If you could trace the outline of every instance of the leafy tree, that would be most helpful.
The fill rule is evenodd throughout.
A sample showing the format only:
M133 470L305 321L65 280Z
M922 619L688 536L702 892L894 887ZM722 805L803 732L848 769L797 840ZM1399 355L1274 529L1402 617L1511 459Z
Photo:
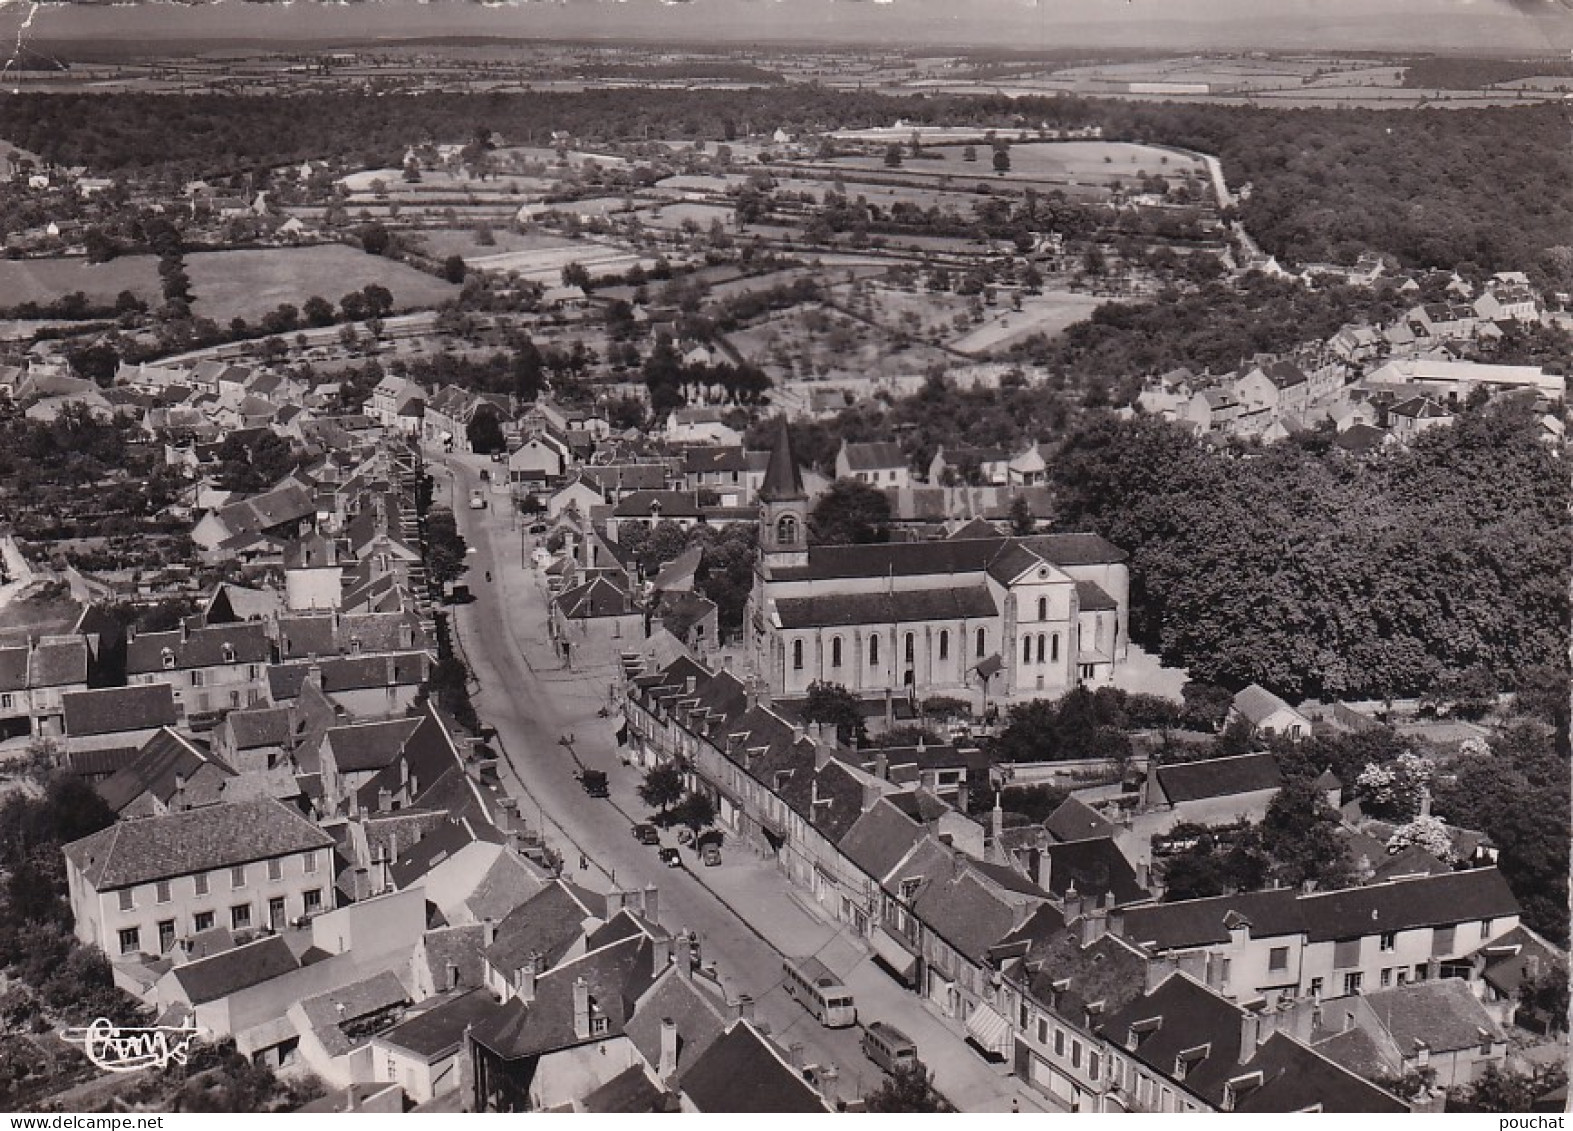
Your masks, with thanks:
M1030 535L1035 531L1037 523L1034 515L1025 495L1016 495L1012 500L1009 511L1009 517L1012 534L1019 536L1025 536Z
M333 325L335 318L333 305L321 296L313 295L303 302L302 311L307 324L312 327L320 328Z
M433 585L440 587L457 580L468 568L466 540L459 534L454 513L444 508L435 508L427 514L425 534L425 559L428 575Z
M821 497L810 514L808 526L809 542L814 545L860 544L884 542L889 540L890 504L887 496L876 488L855 479L837 479Z
M380 223L371 223L358 228L355 233L360 242L362 249L369 254L381 256L388 254L394 246L394 240L388 229Z
M867 1098L866 1107L869 1112L892 1113L953 1113L956 1109L933 1087L933 1073L918 1060L899 1065L887 1075L879 1087Z
M681 825L690 829L696 836L704 829L713 825L716 817L716 811L713 803L707 794L690 791L680 801L665 813L670 824Z
M385 287L374 283L364 286L361 292L364 297L368 316L374 319L381 319L392 313L394 306L394 299L392 293Z
M995 149L992 160L994 171L1002 175L1011 170L1011 159L1008 147L1001 146Z
M477 454L487 455L506 450L506 440L496 412L484 408L476 410L466 428L466 436L472 450Z
M887 147L884 156L884 164L888 167L896 168L902 166L902 151L901 147L898 143L892 142Z
M1286 886L1297 887L1310 884L1325 891L1349 886L1353 878L1353 868L1346 844L1338 833L1340 817L1313 782L1302 778L1287 782L1272 801L1260 826L1263 849L1272 861L1271 874Z
M1525 924L1562 946L1568 938L1569 797L1567 787L1569 764L1564 737L1535 723L1518 722L1492 733L1488 750L1468 752L1454 763L1451 775L1436 782L1433 811L1457 826L1483 831L1500 849L1498 866L1522 905Z
M463 284L467 271L467 264L461 255L454 254L447 257L443 264L443 276L449 283Z
M645 775L643 783L638 787L638 794L645 804L664 813L682 800L686 792L682 773L674 765L658 765L650 769Z
M1518 1000L1521 1010L1543 1021L1546 1026L1554 1031L1567 1031L1570 1003L1568 967L1563 963L1552 962L1535 976L1526 977L1520 986Z
M1567 1084L1567 1069L1559 1064L1541 1066L1526 1074L1501 1068L1494 1064L1488 1066L1484 1074L1469 1085L1450 1090L1447 1110L1488 1113L1528 1113L1540 1097Z
M815 680L807 689L803 711L805 719L809 722L835 726L838 740L846 745L864 736L864 718L857 699L845 686Z
M976 146L968 143L963 150L963 160L969 162L975 162L977 158Z
M221 443L216 454L218 466L217 485L224 490L246 493L253 493L268 489L296 469L299 461L298 454L288 439L270 431L232 433Z

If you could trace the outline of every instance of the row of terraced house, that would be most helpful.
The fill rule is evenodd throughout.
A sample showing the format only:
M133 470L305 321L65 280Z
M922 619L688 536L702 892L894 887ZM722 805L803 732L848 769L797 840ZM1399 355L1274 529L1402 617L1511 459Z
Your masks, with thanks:
M960 1027L983 1054L1010 1061L1018 1074L1070 1110L1404 1111L1437 1099L1399 1100L1371 1080L1432 1065L1443 1083L1466 1082L1505 1057L1504 1025L1513 1011L1501 972L1553 951L1519 924L1517 902L1495 867L1418 876L1327 893L1278 890L1161 904L1115 845L1112 828L1074 798L1042 825L1005 827L1002 812L968 815L962 790L939 797L933 767L960 761L949 747L854 752L771 706L757 684L683 658L655 671L630 654L626 660L625 757L638 766L677 765L691 788L711 797L728 842L774 861L787 879L864 942L881 966ZM1407 1008L1375 1010L1378 994L1401 998ZM1394 1015L1431 1019L1411 1032Z

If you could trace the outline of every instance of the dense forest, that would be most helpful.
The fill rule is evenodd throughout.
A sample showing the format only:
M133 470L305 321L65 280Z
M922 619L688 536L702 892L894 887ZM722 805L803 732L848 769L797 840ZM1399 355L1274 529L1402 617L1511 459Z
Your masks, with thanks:
M1072 431L1052 466L1061 529L1097 531L1132 554L1131 636L1199 679L1237 687L1255 681L1293 700L1308 696L1379 697L1422 694L1441 682L1468 677L1511 689L1519 673L1536 664L1565 669L1568 626L1567 477L1553 451L1537 439L1538 415L1528 403L1513 400L1463 411L1453 427L1429 432L1406 449L1385 449L1364 460L1351 459L1320 432L1273 447L1210 451L1179 430L1151 419L1098 416Z
M424 138L453 139L473 136L478 122L514 143L545 144L555 129L592 145L652 137L724 139L780 127L797 134L905 120L912 123L1010 123L1029 133L1039 126L1101 124L1107 137L1191 148L1219 155L1232 185L1252 184L1240 215L1265 249L1294 263L1329 260L1351 262L1363 250L1376 249L1412 266L1450 266L1468 261L1493 269L1573 270L1547 251L1568 244L1573 225L1573 161L1562 107L1551 105L1462 110L1297 110L1101 101L1071 97L1010 99L920 95L901 97L794 84L774 89L702 91L620 89L528 94L440 94L402 98L333 93L287 96L29 94L5 98L6 138L55 162L106 172L143 168L179 175L225 176L334 155L373 166L396 162L410 142Z

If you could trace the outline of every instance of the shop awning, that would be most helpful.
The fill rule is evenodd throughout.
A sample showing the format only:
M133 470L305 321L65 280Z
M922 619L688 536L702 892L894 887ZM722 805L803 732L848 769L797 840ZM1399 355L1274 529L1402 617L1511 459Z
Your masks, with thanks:
M980 1003L969 1015L966 1022L968 1037L987 1053L1003 1055L1008 1047L1010 1034L1008 1022L996 1011L988 1005Z
M897 941L895 937L881 928L876 928L870 937L870 941L877 956L901 979L910 985L914 980L917 964L917 957Z

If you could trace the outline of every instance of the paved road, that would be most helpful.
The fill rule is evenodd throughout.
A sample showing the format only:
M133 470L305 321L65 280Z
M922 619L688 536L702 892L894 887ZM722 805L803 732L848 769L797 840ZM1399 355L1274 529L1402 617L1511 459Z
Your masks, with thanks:
M964 1111L1008 1111L1014 1096L1025 1110L1048 1106L1043 1098L1008 1075L1004 1065L990 1064L962 1040L955 1029L876 966L848 929L829 921L770 864L731 844L720 868L701 868L690 851L683 850L684 868L662 867L653 847L634 842L629 827L648 813L635 794L640 774L618 760L614 735L621 718L597 716L618 676L613 666L571 671L562 668L547 639L544 576L523 562L533 540L516 529L507 502L474 512L465 505L484 462L473 457L446 457L446 467L435 464L437 502L457 500L460 528L474 550L467 582L476 600L458 608L455 620L462 650L480 686L474 701L480 716L496 729L504 752L503 785L563 856L567 875L593 889L658 887L660 920L668 929L697 931L704 961L714 962L730 997L749 993L756 1001L756 1016L785 1044L802 1043L806 1063L837 1066L834 1093L848 1100L877 1088L881 1073L861 1054L859 1030L824 1030L781 989L782 955L816 954L843 977L860 1003L860 1020L888 1019L911 1036L935 1072L937 1086ZM611 798L589 799L573 777L577 765L608 773ZM577 868L582 854L591 863L587 871ZM558 740L572 734L571 749Z

